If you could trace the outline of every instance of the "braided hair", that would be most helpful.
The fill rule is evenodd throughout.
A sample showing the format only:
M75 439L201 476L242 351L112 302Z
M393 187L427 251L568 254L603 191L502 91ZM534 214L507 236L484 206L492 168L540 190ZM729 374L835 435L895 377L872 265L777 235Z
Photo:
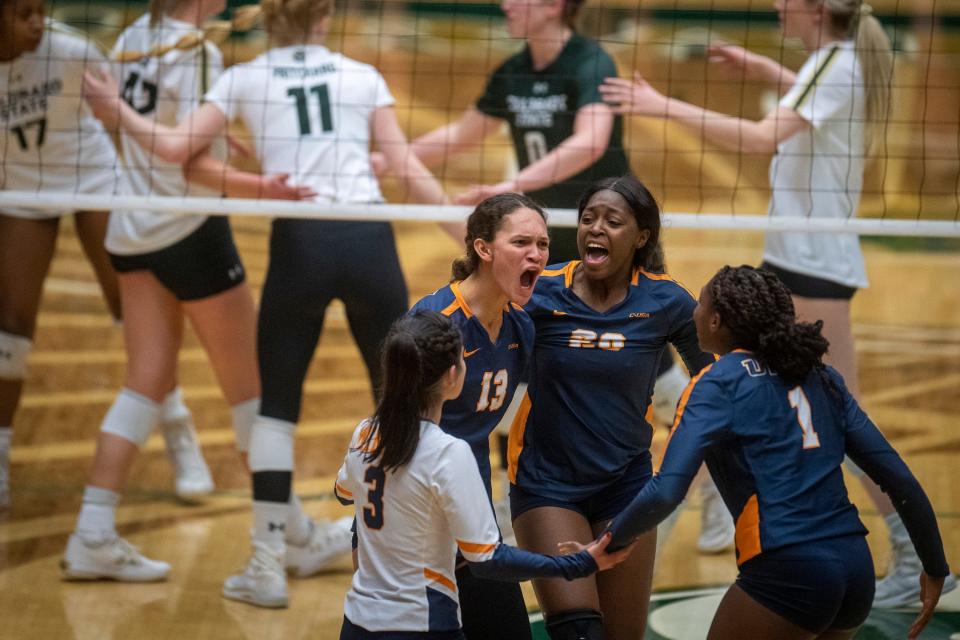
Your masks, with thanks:
M797 321L794 307L789 290L773 272L744 265L739 267L724 266L707 285L715 309L734 338L735 345L752 351L762 363L778 374L788 386L800 385L811 371L822 372L824 367L822 359L830 344L821 334L823 324L822 319L812 323Z
M371 422L372 427L360 443L360 449L367 452L365 461L372 462L378 459L381 467L386 471L399 468L409 463L419 444L421 416L435 398L443 374L452 366L458 363L463 348L460 332L448 318L434 311L421 310L399 319L393 324L384 342L381 358L383 385L381 396Z

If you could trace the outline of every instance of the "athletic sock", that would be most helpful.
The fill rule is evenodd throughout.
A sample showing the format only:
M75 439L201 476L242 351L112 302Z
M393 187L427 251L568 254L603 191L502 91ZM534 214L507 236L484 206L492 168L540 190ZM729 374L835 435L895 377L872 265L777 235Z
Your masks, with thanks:
M308 541L311 531L311 519L303 510L301 502L296 494L291 493L286 522L286 541L296 545L301 546Z
M120 494L111 490L90 485L84 488L83 500L75 531L86 539L102 539L116 533L115 526L115 512L120 499Z

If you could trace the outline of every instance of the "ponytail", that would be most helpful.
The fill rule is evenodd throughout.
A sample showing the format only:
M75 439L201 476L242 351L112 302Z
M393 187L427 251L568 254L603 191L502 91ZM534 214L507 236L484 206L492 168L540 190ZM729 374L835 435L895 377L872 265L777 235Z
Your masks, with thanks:
M380 401L371 420L372 427L359 444L360 449L368 452L364 459L368 462L376 462L386 471L395 470L410 462L419 444L420 428L423 413L435 398L441 378L450 367L458 363L463 348L459 331L444 315L431 311L418 311L396 321L385 339L382 354L383 387Z

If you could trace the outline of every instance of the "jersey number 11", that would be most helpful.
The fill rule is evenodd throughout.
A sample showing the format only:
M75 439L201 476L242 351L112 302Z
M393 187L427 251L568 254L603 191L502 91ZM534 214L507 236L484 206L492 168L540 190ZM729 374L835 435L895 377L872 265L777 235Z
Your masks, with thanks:
M300 136L311 135L311 127L307 93L315 95L318 102L321 127L323 132L333 132L332 114L327 84L311 86L308 90L300 87L287 89L287 96L295 99L299 124Z

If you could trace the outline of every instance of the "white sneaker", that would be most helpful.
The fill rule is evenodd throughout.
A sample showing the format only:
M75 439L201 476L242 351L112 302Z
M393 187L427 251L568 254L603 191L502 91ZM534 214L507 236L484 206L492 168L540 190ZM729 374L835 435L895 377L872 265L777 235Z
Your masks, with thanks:
M263 607L274 608L285 608L288 604L287 583L283 568L282 554L276 552L260 542L253 541L253 553L243 573L228 577L224 582L222 594L225 598L236 600Z
M496 521L499 527L504 543L511 546L517 546L515 534L512 525L512 519L509 498L505 498L494 503L494 509Z
M299 578L311 576L330 566L352 552L352 517L343 517L335 521L318 523L310 521L310 534L306 542L300 546L287 540L286 546L285 569L292 575Z
M903 607L920 602L920 575L922 571L922 565L909 538L905 540L899 539L892 540L892 558L890 570L884 578L877 581L873 606L880 609L889 609ZM942 595L952 591L957 587L957 580L953 575L949 575L944 582Z
M735 524L712 479L706 476L700 490L702 502L701 507L701 532L696 546L700 552L711 554L720 553L733 546L735 539Z
M652 401L654 418L659 423L668 428L672 427L679 400L690 379L687 373L677 364L675 364L662 375L656 379ZM661 357L671 357L670 354L665 354Z
M152 582L166 579L170 571L170 565L165 562L152 560L144 556L131 544L115 534L101 540L91 540L83 538L80 534L73 533L69 539L65 555L60 564L64 578L70 580L85 580L108 579L129 582Z
M213 488L212 478L197 441L195 430L191 422L186 420L162 424L162 430L168 456L175 470L175 492L180 499L187 502L197 502L212 492Z

